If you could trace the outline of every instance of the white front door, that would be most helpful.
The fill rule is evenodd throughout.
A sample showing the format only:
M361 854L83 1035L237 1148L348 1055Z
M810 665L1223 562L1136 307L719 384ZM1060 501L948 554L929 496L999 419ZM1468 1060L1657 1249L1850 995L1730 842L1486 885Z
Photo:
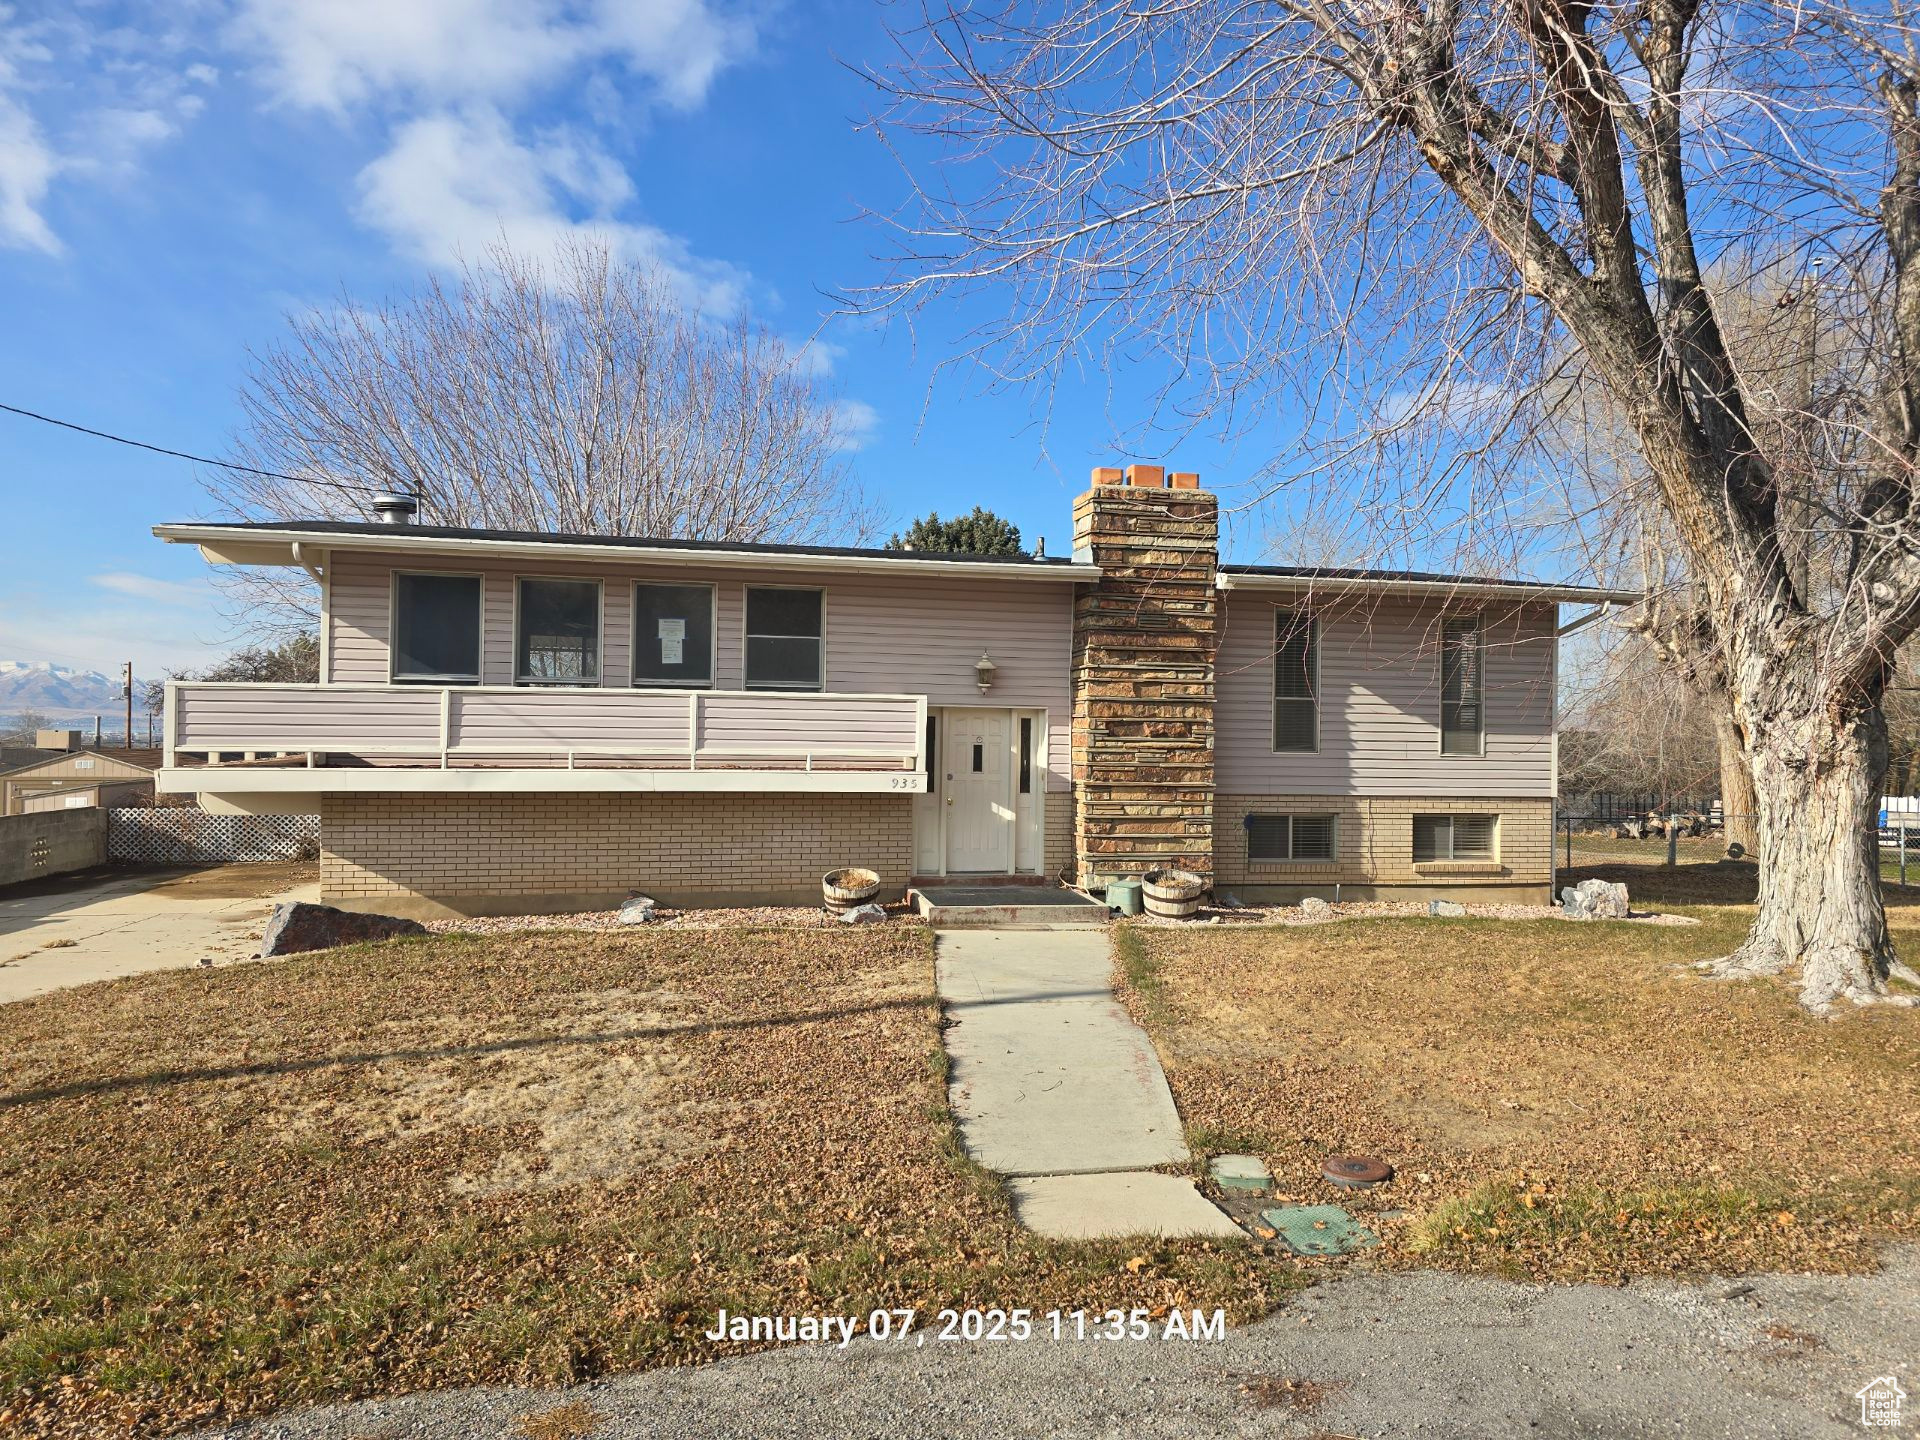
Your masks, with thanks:
M946 873L1007 873L1012 870L1014 823L1011 759L1013 750L1010 712L1001 711L946 710L940 769L945 791Z

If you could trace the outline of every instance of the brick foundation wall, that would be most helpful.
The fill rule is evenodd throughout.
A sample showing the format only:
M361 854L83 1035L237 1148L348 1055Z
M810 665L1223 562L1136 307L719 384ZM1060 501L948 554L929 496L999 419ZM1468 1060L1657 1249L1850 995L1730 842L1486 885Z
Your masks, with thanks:
M901 795L666 794L665 793L465 796L329 795L321 803L321 893L325 904L417 915L560 912L613 905L635 888L664 902L693 904L818 903L820 875L843 865L863 865L880 873L887 897L901 894L911 865L911 797Z
M1238 794L1216 797L1215 884L1256 899L1265 890L1326 892L1336 883L1354 891L1402 889L1408 894L1523 889L1545 893L1551 884L1553 800L1467 797L1345 797ZM1336 814L1336 860L1332 863L1248 861L1244 821L1248 813ZM1500 815L1493 863L1464 861L1416 865L1412 858L1412 818L1415 814L1492 813Z

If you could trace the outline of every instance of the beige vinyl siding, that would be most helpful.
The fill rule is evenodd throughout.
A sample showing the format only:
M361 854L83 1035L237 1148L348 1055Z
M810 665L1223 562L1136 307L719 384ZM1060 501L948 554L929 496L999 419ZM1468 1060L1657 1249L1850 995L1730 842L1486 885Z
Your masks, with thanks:
M175 749L189 752L276 749L354 750L359 748L437 752L440 742L441 700L439 687L408 686L387 690L340 689L319 695L268 687L196 687L186 683L175 688Z
M327 648L330 683L388 683L391 573L394 569L483 574L483 684L512 685L514 654L514 579L522 574L604 580L602 687L622 688L631 684L632 582L711 583L716 589L715 690L743 688L743 595L748 584L820 588L825 592L825 691L926 695L930 704L1046 709L1049 725L1047 790L1068 789L1072 586L1066 582L1009 580L1003 577L846 575L782 568L773 556L763 573L681 566L547 564L530 561L404 560L338 550L330 558ZM984 648L997 666L992 690L982 697L974 681L974 664Z
M1553 792L1553 653L1557 607L1550 603L1470 605L1398 598L1311 607L1319 622L1319 751L1311 754L1272 751L1275 609L1300 607L1298 597L1241 590L1225 596L1225 626L1217 673L1216 789L1224 793L1365 796L1469 795L1495 797L1550 796ZM1485 745L1479 756L1440 754L1439 633L1443 614L1477 612L1483 617Z

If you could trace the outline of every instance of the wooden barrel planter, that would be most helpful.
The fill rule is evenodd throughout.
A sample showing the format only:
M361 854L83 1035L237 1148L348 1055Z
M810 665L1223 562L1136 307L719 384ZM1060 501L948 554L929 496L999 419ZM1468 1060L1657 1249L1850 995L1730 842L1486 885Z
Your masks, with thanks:
M1205 878L1187 871L1167 869L1150 871L1141 878L1146 911L1150 914L1166 918L1191 919L1198 911L1201 896L1206 887Z
M880 878L876 872L862 868L844 868L824 875L822 882L823 901L826 909L833 914L841 914L874 900L880 888Z

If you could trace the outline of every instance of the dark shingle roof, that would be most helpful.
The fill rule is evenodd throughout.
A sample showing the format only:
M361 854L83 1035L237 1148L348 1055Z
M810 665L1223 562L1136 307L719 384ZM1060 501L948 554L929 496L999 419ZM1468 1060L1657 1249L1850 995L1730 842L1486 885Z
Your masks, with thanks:
M1045 566L1070 563L1062 557L1036 557L1032 555L985 555L951 552L757 542L720 541L496 529L418 524L396 526L378 522L314 520L307 521L181 522L185 524L207 523L221 528L261 532L393 537L413 536L436 539L610 546L624 548L726 553L761 553L772 555L835 557L883 560L931 560L957 563L1026 564Z

